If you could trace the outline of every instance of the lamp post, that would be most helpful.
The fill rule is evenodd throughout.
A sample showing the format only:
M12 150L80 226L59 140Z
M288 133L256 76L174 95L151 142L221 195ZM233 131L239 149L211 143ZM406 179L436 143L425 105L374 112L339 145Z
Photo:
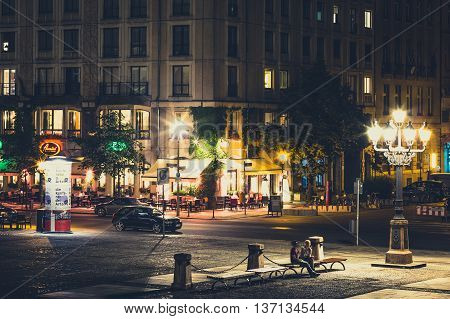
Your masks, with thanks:
M282 170L281 189L281 204L283 207L284 199L284 187L285 173L284 175L285 164L287 163L289 156L287 152L285 151L281 151L278 155L278 159L281 164Z
M427 144L431 136L431 131L427 129L425 123L418 129L414 129L411 122L405 123L406 116L406 112L400 109L398 109L393 112L391 120L387 123L386 127L381 128L376 121L368 130L367 133L376 152L382 152L387 159L390 165L395 166L396 183L395 214L393 218L390 222L390 231L389 250L386 254L385 262L388 264L409 264L413 262L412 258L412 254L409 249L408 230L408 223L403 214L403 187L402 182L403 176L403 166L409 165L416 154L424 152ZM416 143L416 148L413 147Z
M177 140L177 168L176 179L177 185L176 206L176 216L180 216L180 181L181 177L180 172L180 141L184 136L187 132L185 124L180 119L176 119L174 123L172 124L171 129L171 134L172 138Z

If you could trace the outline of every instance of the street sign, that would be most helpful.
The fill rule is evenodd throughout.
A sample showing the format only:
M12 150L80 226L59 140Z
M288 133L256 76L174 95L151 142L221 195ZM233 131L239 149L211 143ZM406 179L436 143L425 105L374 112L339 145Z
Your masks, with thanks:
M157 184L160 185L164 185L169 183L169 168L158 168L157 171Z
M363 193L363 185L360 180L361 179L356 179L358 180L354 182L354 193L355 195L358 194L358 184L359 186L359 194L362 195Z

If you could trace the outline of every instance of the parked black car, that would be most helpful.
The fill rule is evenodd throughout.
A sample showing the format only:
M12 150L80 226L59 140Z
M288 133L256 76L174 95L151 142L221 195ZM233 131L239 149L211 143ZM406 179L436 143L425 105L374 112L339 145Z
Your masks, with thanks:
M127 228L140 229L147 229L152 230L156 233L161 233L163 230L163 221L165 224L165 231L170 232L174 232L182 227L182 223L180 219L176 217L163 218L163 213L154 207L144 206L132 206L122 208L113 215L112 223L117 231L122 231Z
M146 205L146 204L139 201L138 199L129 197L125 197L123 198L116 198L104 203L99 204L95 206L95 213L99 216L104 217L108 215L112 215L118 211L120 209L127 206L139 206Z
M431 203L441 201L445 198L446 193L445 186L442 182L434 181L418 181L420 182L415 182L407 186L403 189L403 198L406 203Z

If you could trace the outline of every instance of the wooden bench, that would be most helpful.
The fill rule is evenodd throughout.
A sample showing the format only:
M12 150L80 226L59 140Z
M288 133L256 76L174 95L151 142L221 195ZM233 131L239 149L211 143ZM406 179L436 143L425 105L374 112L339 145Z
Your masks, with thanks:
M283 276L283 274L286 270L287 268L283 266L278 266L274 267L270 266L272 267L268 267L253 269L247 270L247 272L251 272L255 275L258 276L264 283L264 275L269 274L269 275L268 279L272 279L272 276L275 275Z
M234 281L234 286L236 286L238 281L242 279L246 281L250 286L251 278L255 276L255 273L248 271L229 271L231 272L226 272L224 273L207 275L207 278L213 280L214 282L211 288L213 290L216 284L220 282L220 283L224 284L227 289L229 289L229 286L227 282L232 281Z
M319 261L314 261L315 268L316 267L323 267L325 271L329 271L334 269L333 268L334 264L340 264L343 268L344 271L346 269L344 263L347 259L346 258L336 257L331 257L329 258L325 258ZM303 270L307 267L297 264L287 263L285 264L280 264L285 267L286 267L286 269L283 274L283 278L285 276L286 272L291 271L293 271L296 275L299 274L303 274ZM298 273L296 269L300 269L300 273ZM331 265L328 267L327 269L327 265Z

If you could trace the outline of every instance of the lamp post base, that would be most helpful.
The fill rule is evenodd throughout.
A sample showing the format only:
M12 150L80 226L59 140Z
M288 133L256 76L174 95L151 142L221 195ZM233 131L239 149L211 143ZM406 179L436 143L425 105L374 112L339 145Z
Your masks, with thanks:
M411 264L413 261L412 253L409 249L408 228L408 221L404 218L400 218L396 217L390 221L390 237L389 250L386 254L385 260L387 264L401 264L399 265Z
M408 250L403 250L405 251L399 250L389 250L386 254L385 262L388 264L395 264L404 265L413 263L413 261L412 252Z

